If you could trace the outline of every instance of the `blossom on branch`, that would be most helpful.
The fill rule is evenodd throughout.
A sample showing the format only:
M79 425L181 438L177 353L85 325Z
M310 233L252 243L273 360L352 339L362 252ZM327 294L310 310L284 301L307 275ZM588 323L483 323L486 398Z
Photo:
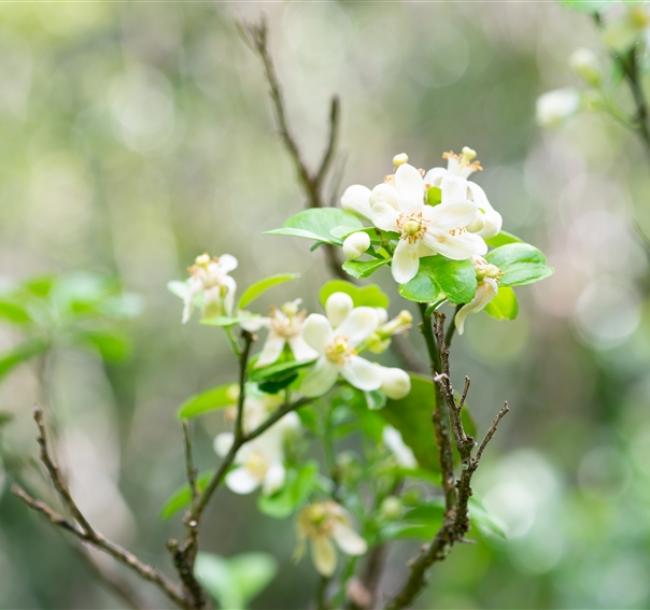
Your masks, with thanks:
M310 543L311 556L315 567L320 574L327 577L332 576L336 568L337 562L337 555L335 545L345 554L355 556L363 555L367 550L367 543L352 527L349 514L341 505L333 501L324 501L310 504L302 510L298 516L297 527L299 542L295 557L300 558L304 552L306 541Z

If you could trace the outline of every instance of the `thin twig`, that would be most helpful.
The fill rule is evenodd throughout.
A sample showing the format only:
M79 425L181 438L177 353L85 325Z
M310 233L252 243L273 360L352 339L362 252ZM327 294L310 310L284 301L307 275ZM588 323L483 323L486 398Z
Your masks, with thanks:
M188 610L192 608L176 585L155 568L142 561L132 553L107 538L92 526L77 505L70 492L63 476L56 464L51 454L46 430L41 409L37 406L34 410L34 418L38 431L38 442L41 449L41 460L45 466L52 483L66 509L70 511L76 523L70 521L42 501L34 499L23 489L18 486L13 487L14 494L31 508L41 513L52 523L74 535L80 540L98 548L129 568L145 580L150 582L157 586L160 591L178 607Z

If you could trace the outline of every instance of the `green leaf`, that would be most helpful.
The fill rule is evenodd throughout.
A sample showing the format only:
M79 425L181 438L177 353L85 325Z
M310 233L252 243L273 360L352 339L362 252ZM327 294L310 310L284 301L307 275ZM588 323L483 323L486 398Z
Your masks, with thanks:
M86 345L97 350L103 359L110 362L117 362L125 360L131 353L131 343L128 336L116 330L109 330L90 329L77 332L76 335L77 340Z
M504 286L515 286L529 284L549 277L553 272L552 268L547 266L544 254L534 246L524 243L512 243L498 247L487 254L485 258L492 264L496 265L502 272L499 282Z
M161 518L166 520L170 518L180 511L189 506L191 499L191 492L188 484L186 483L172 494L164 504L160 513ZM197 478L197 487L200 493L205 489L213 474L212 472L202 472Z
M450 301L457 304L468 303L474 295L477 285L476 275L473 263L469 260L457 261L449 259L440 255L420 258L419 273L425 274L436 283L441 290L445 293Z
M469 501L469 511L470 523L476 527L480 532L488 537L507 538L503 524L497 519L488 513L482 503L477 497L473 496Z
M399 400L388 399L385 407L377 412L381 414L388 423L394 427L401 433L403 440L412 450L420 467L436 472L440 471L435 438L431 420L432 414L435 407L435 390L432 381L421 375L411 374L411 391L407 396Z
M407 511L398 522L389 524L381 529L381 534L382 539L387 540L410 538L430 540L437 534L442 524L444 513L444 506L441 500L431 500L430 502Z
M494 298L485 308L485 312L496 319L505 320L510 320L515 319L518 313L518 303L515 291L510 286L500 286L497 294Z
M310 461L297 469L288 471L285 484L280 490L270 495L259 495L258 500L258 508L262 513L275 518L286 518L306 501L316 486L318 477L318 466L316 462Z
M238 555L227 559L214 554L202 553L197 554L195 566L195 576L200 583L211 595L221 608L228 610L244 610L251 600L263 590L273 579L277 571L277 564L274 558L266 553L251 552Z
M191 397L182 404L177 413L177 417L181 419L189 419L217 409L221 409L233 405L237 399L237 384L225 384L210 389Z
M214 317L202 318L200 321L201 324L212 326L225 327L231 327L239 324L241 321L240 317L224 316L216 316Z
M251 303L258 298L264 293L275 286L290 281L294 280L300 276L296 273L286 273L284 274L279 274L268 277L254 283L246 289L239 299L238 308L242 309L247 307Z
M4 300L0 300L0 318L13 324L20 325L29 324L32 320L26 307L17 302L2 299Z
M442 193L440 188L436 186L430 186L426 192L426 203L431 206L435 206L441 203L442 199Z
M249 373L249 380L256 382L261 382L271 380L276 380L281 379L289 375L295 374L298 370L312 365L314 361L291 361L272 364L268 366L257 368L252 368Z
M415 277L405 284L399 285L399 292L402 297L411 301L423 303L429 303L437 301L441 296L439 287L431 275L424 270L420 270Z
M494 248L511 243L517 243L523 241L518 237L513 234L506 231L501 231L496 235L486 239L485 240L489 248Z
M365 306L387 308L389 305L389 297L382 291L380 287L374 284L370 284L365 286L357 286L350 282L343 280L330 280L323 285L320 292L320 300L323 307L330 295L336 292L343 292L349 295L352 299L355 307Z
M340 245L343 241L332 232L335 228L338 234L347 231L352 231L364 228L362 222L354 215L339 208L315 208L301 211L287 219L282 228L266 231L267 234L294 236L317 240L329 244Z
M20 364L46 351L49 347L49 343L42 339L29 339L24 342L0 355L0 379L4 378L11 370Z
M387 258L383 259L373 259L364 261L354 260L348 260L343 263L342 268L350 275L356 278L365 278L371 275L380 268L390 262L390 259Z
M592 13L597 13L602 10L604 10L611 1L612 0L560 0L560 3L568 8L581 12Z

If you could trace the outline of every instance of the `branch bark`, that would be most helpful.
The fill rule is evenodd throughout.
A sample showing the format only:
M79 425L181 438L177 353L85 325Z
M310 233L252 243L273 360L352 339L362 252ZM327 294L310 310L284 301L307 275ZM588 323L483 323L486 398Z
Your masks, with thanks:
M71 494L66 481L51 453L42 410L36 406L33 417L37 426L41 460L47 471L50 480L60 498L65 509L71 513L72 521L60 514L46 503L33 497L24 489L15 483L12 487L12 492L31 509L43 515L54 525L73 535L80 541L90 545L108 554L145 580L155 585L175 605L185 610L192 610L179 587L154 567L144 562L128 550L108 539L93 527L78 506Z

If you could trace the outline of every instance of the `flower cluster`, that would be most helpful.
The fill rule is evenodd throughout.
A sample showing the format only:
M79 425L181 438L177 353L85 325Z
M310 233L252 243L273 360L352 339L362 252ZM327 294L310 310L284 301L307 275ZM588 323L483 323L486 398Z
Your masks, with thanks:
M420 258L440 254L452 260L464 260L488 252L484 238L492 236L500 231L502 223L501 215L494 210L482 188L468 179L471 174L481 169L474 150L464 147L461 153L446 152L447 168L437 167L425 172L407 163L408 157L403 153L394 157L395 172L385 177L384 182L371 189L361 185L353 185L347 188L341 199L342 207L369 219L378 230L398 234L398 241L393 254L391 268L394 279L401 284L409 282L418 272ZM353 251L352 240L360 240L355 233L347 237L348 251ZM364 244L359 242L357 250Z

